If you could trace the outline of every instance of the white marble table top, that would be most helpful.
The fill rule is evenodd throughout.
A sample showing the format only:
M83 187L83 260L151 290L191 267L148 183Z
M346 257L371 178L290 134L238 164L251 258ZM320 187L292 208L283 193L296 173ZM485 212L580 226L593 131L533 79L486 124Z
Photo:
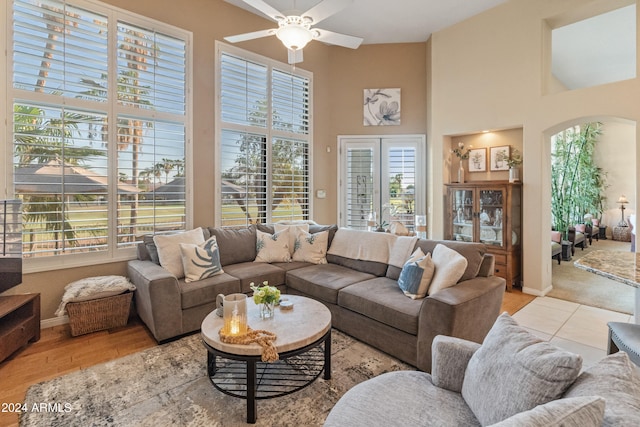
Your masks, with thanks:
M298 349L317 341L331 328L331 314L327 307L321 303L309 298L293 295L282 294L282 299L291 301L294 305L293 309L285 310L276 307L274 317L269 319L261 319L259 315L259 309L250 296L247 301L247 310L248 326L254 330L265 330L276 334L277 338L274 342L278 354ZM223 318L217 315L215 310L204 319L201 329L201 337L208 345L217 350L230 354L252 356L261 356L262 348L257 342L246 345L225 343L220 340L219 331L223 325Z

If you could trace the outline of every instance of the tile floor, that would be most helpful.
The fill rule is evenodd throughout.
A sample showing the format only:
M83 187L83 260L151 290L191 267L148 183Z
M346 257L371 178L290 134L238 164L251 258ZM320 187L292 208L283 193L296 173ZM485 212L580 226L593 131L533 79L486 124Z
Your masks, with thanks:
M548 341L556 346L581 355L583 359L583 369L588 368L606 355L608 336L607 322L611 321L624 322L633 322L633 316L548 297L538 297L513 315L514 319L522 326L541 338Z

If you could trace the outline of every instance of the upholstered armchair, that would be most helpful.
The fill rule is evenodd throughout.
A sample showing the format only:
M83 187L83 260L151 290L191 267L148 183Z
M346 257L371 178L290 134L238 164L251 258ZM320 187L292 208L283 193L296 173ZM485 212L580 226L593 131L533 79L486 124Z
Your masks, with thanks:
M575 253L575 248L579 247L584 250L586 243L586 239L585 234L586 228L585 224L579 224L575 227L569 227L568 232L568 241L572 242L572 246L571 251L573 256Z

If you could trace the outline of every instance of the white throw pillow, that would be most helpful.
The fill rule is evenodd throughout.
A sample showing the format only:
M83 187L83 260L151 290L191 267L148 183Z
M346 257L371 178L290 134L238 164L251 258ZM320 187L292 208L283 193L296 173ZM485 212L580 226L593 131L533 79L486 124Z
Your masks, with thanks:
M180 243L189 243L198 245L204 242L204 236L202 228L197 228L192 230L176 234L168 235L157 235L153 237L154 242L157 248L160 265L171 273L178 279L184 277L184 272L180 247Z
M290 253L293 257L294 252L295 240L299 231L309 232L309 223L291 224L276 223L274 226L274 232L278 233L287 229L289 233L289 247Z
M293 261L309 262L316 264L327 264L326 256L328 244L328 238L329 232L327 231L311 234L302 230L298 230L294 243Z
M268 263L277 262L291 262L291 255L289 249L289 230L286 229L278 233L271 234L256 230L257 235L256 242L256 247L257 255L255 259L256 262L264 262Z
M435 271L428 292L429 296L441 290L455 285L463 275L466 269L468 263L467 259L456 251L441 244L437 244L433 251L432 257L435 267Z
M418 299L426 297L428 289L434 274L435 266L430 254L425 255L421 248L417 248L403 267L398 280L398 285L405 295L413 299Z
M190 282L200 280L220 274L224 273L220 261L220 255L216 237L214 236L203 243L199 245L187 243L179 243L185 276L185 282Z

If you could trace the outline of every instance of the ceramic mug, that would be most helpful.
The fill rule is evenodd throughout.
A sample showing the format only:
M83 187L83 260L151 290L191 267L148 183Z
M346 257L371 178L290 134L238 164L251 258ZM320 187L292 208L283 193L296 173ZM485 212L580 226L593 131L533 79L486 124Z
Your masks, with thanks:
M218 294L216 298L216 314L221 317L223 317L223 310L224 294Z

